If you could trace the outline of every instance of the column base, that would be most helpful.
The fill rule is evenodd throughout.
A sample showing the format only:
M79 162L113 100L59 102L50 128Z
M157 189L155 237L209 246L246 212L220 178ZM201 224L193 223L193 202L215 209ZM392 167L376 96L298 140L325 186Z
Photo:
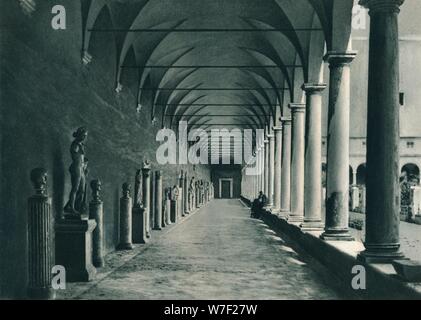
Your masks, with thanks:
M291 214L287 219L288 222L295 223L302 223L304 220L304 216L300 215L295 215Z
M117 244L119 245L115 248L118 250L131 250L133 249L133 245L130 243L123 243L121 244Z
M103 257L99 257L101 258L93 258L93 264L96 268L100 268L104 266L105 265L105 261Z
M277 214L279 218L283 219L288 220L288 218L290 214L290 212L285 210L283 210L281 209L278 214Z
M304 222L300 225L302 231L322 231L324 228L324 224L320 221L306 221L304 218Z
M367 263L390 263L395 260L400 260L404 259L403 253L399 251L400 244L379 244L375 245L365 244L366 249L358 254L357 259L362 262Z
M91 281L96 273L96 269L93 265L92 260L92 232L96 226L95 220L86 220L60 219L56 225L56 264L64 266L66 270L66 280L69 282L86 282Z
M352 241L356 240L350 234L348 229L325 229L325 232L319 237L323 240L330 241Z
M271 213L275 215L279 215L280 211L280 209L278 208L272 207L270 210Z

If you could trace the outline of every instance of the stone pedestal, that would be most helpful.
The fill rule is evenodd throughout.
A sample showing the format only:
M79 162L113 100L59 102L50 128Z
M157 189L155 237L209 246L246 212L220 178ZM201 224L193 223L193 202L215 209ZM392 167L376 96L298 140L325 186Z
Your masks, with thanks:
M171 201L172 200L168 199L165 201L166 211L165 209L166 214L165 215L166 221L166 225L170 225L172 223L171 220Z
M142 244L147 243L146 228L147 230L146 222L146 218L145 211L143 207L134 207L132 210L132 239L133 243L138 244Z
M185 188L184 184L185 180L184 172L182 170L178 178L179 196L179 218L184 217L185 208L184 207L184 198Z
M321 165L322 161L322 98L321 93L326 88L326 84L312 84L308 83L303 85L302 89L306 92L306 105L307 109L306 113L305 154L305 180L304 217L304 221L301 227L304 230L322 230L324 226L322 222L322 200L321 196L322 192L322 169Z
M349 232L348 225L349 221L349 124L350 102L350 64L356 56L356 52L328 52L324 59L329 63L330 73L328 122L327 161L327 189L325 230L321 238L327 240L353 240Z
M188 178L187 173L184 174L183 187L183 191L184 189L183 196L183 216L189 213L188 204Z
M144 163L142 170L142 190L144 209L145 220L146 234L147 238L150 238L151 234L150 233L150 217L151 203L150 199L151 195L150 192L150 167L148 163Z
M66 273L66 281L71 282L85 282L93 280L96 270L92 262L92 233L97 223L93 220L60 219L56 224L56 265L61 265L65 267Z
M281 207L280 216L285 217L289 215L290 209L290 188L291 166L291 118L287 118L283 117L281 119L283 131L282 150L282 157L281 180Z
M402 258L403 254L399 251L400 245L399 229L400 217L399 159L400 132L399 121L399 44L398 21L399 6L403 3L403 0L361 0L360 4L369 8L370 20L369 69L368 92L367 125L366 204L366 226L365 251L359 254L359 259L366 262L383 263Z
M293 222L302 222L304 218L304 172L305 132L305 104L294 104L289 105L292 115L292 143L291 176L293 177L291 184L291 212L288 221Z
M132 203L130 195L130 186L126 182L123 186L123 195L120 199L120 216L119 227L120 225L119 232L119 243L116 250L129 250L133 249L132 240Z
M104 265L104 261L103 238L103 203L100 199L95 199L90 202L89 207L89 219L96 221L96 227L93 231L93 237L92 241L93 253L92 257L93 261L93 265L98 268L103 267Z
M155 176L155 220L154 229L157 230L162 230L162 178L161 171L156 171Z
M171 200L170 217L171 224L172 223L176 223L177 221L178 209L177 202L179 202L175 200Z
M55 299L55 292L51 287L52 278L53 256L54 245L52 240L54 233L52 226L51 200L46 193L45 187L47 176L46 169L38 168L31 171L31 179L36 190L36 194L28 199L28 268L28 288L27 292L30 299Z

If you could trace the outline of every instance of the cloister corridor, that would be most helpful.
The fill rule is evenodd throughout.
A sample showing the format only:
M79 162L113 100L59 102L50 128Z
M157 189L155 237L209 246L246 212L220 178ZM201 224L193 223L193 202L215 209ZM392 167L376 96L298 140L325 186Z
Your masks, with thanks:
M86 299L148 299L171 300L202 299L256 300L273 299L340 299L345 297L339 287L339 282L334 279L324 267L304 253L297 253L287 241L277 235L259 220L250 218L250 210L237 199L221 200L215 199L178 225L169 230L164 231L160 238L145 247L136 246L134 252L116 252L109 255L107 265L112 267L105 268L96 281L89 283L72 283L61 298ZM130 256L120 267L114 266L123 256Z

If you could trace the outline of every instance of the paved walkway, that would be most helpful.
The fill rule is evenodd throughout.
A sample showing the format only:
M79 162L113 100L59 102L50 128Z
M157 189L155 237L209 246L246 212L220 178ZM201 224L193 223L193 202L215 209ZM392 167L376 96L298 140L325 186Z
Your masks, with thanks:
M79 296L80 299L340 299L344 297L334 289L337 283L327 271L308 256L296 252L282 239L269 229L260 220L249 219L249 210L243 206L239 200L214 200L193 216L167 233L161 235L160 239L132 258Z

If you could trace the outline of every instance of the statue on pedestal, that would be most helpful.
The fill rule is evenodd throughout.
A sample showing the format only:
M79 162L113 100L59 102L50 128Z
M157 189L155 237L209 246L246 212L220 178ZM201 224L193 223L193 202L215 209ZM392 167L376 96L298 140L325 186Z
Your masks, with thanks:
M72 163L69 169L71 177L71 190L69 195L69 199L64 208L65 216L67 218L73 218L80 219L83 212L86 208L86 177L88 170L88 163L85 157L85 146L84 144L88 136L88 132L86 128L80 126L73 134L74 140L71 145L70 152L72 159Z

